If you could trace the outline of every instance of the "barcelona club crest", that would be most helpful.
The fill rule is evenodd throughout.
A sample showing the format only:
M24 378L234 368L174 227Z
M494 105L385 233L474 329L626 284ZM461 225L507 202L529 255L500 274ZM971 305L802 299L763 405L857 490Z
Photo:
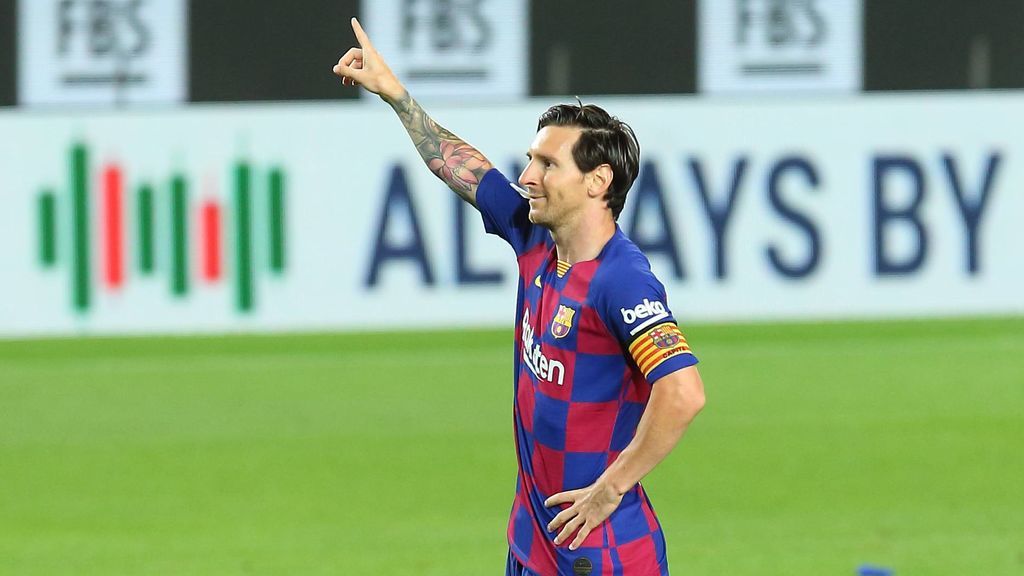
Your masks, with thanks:
M669 331L662 328L658 328L650 332L649 335L655 346L660 349L670 349L679 343L681 339L680 335L674 331Z
M569 334L572 327L572 323L575 312L575 310L567 306L560 304L551 326L552 335L556 338L562 338Z

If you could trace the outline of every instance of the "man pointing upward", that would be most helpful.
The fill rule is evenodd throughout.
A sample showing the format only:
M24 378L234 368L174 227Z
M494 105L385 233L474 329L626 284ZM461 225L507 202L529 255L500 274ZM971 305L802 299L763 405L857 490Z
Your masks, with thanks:
M345 84L359 85L382 98L395 110L428 168L462 198L480 211L486 231L507 241L516 253L519 269L514 358L514 422L518 471L517 487L508 528L507 575L648 576L669 574L663 531L640 481L669 454L704 404L703 386L694 357L670 310L665 289L652 272L648 260L615 224L639 167L639 146L631 127L594 105L555 105L542 114L518 186L507 179L480 152L430 118L391 71L356 19L351 23L360 47L350 48L333 69Z

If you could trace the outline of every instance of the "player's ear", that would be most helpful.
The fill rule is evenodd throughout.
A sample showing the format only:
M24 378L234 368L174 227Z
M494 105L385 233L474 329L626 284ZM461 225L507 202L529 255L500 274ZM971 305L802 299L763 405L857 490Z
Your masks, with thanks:
M613 179L613 173L611 167L607 164L601 164L587 174L588 184L588 195L593 198L603 198L611 184Z

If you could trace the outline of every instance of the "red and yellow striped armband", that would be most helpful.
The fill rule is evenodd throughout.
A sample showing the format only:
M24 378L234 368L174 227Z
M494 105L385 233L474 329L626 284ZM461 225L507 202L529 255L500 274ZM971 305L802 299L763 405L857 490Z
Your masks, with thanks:
M652 371L669 358L684 353L689 353L690 349L682 333L674 322L667 322L656 326L642 334L629 347L630 354L644 375L648 377Z

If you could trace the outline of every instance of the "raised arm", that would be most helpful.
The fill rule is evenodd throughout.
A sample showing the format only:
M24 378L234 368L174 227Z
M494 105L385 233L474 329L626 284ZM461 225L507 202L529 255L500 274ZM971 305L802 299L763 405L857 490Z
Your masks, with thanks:
M360 46L350 49L333 68L334 73L342 78L342 84L361 85L371 92L378 95L395 110L428 168L462 198L475 206L477 188L485 173L492 168L492 164L476 149L434 121L410 95L373 46L357 19L352 18L352 27Z

